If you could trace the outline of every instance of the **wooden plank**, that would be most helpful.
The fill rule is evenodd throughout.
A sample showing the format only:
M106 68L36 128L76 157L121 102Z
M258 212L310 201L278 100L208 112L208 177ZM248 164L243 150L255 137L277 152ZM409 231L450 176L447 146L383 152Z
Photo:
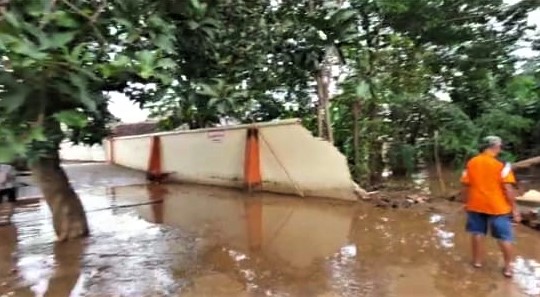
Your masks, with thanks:
M516 162L517 163L512 164L512 168L515 169L513 170L525 168L540 164L540 156L535 157L531 158Z

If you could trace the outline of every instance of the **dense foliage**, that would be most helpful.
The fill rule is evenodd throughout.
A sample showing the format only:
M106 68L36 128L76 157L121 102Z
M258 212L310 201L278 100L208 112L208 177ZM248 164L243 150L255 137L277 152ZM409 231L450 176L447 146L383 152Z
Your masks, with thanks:
M0 158L7 159L22 155L34 159L44 156L55 155L60 142L65 138L89 144L100 142L106 133L106 125L113 119L107 108L108 98L106 91L123 90L127 83L141 80L154 79L166 82L170 81L163 70L176 66L165 56L172 51L170 33L174 28L153 14L163 9L160 1L139 1L38 1L13 0L3 2L0 24L0 83L2 87L0 95Z
M186 124L193 128L210 126L226 119L241 122L259 121L298 116L314 133L335 143L349 158L352 170L361 183L377 182L384 168L389 166L395 174L410 174L420 162L431 163L434 159L434 145L438 145L438 158L444 163L457 166L477 150L477 142L483 135L498 134L506 140L510 154L504 157L513 159L538 154L540 145L538 111L540 107L538 62L519 60L512 54L519 44L538 43L536 30L527 23L527 14L539 6L538 1L522 1L512 7L500 1L428 1L424 0L404 1L317 1L301 0L297 1L217 1L210 5L203 23L214 24L208 38L212 46L194 54L185 43L175 44L176 61L189 61L189 67L178 67L175 77L180 78L173 88L166 88L167 95L148 100L156 118L162 119L163 129L170 129ZM235 2L234 9L226 5Z
M539 6L538 0L524 0L510 6L499 0L436 1L420 0L401 1L397 0L299 0L293 1L259 0L151 0L44 0L38 1L4 0L0 22L0 85L0 156L7 159L16 156L39 157L56 150L60 141L66 137L76 142L93 143L101 140L112 117L107 111L108 91L123 91L130 99L151 110L163 129L173 129L183 125L194 129L226 122L249 122L298 117L316 134L333 142L347 155L356 178L363 183L376 182L385 166L389 166L395 174L408 174L421 162L433 162L435 142L442 162L457 165L476 150L477 141L484 134L498 134L506 140L514 159L540 153L540 74L537 60L520 61L512 53L520 43L539 45L538 35L527 23L527 14Z

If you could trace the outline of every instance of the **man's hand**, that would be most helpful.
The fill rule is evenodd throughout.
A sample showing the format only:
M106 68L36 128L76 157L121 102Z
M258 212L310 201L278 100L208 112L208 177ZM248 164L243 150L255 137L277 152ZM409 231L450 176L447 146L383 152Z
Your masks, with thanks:
M461 202L463 202L465 206L466 205L468 200L468 186L464 184L460 192L460 198Z
M516 209L514 210L513 211L513 221L516 223L520 223L522 221L522 217L520 212L518 212L520 211Z

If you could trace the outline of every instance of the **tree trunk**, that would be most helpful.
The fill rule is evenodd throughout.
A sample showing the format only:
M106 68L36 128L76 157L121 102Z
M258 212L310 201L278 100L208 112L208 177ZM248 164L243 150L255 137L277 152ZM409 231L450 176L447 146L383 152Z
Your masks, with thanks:
M48 157L41 157L30 166L35 179L42 191L45 199L51 211L53 219L53 225L58 241L62 241L87 236L89 233L85 212L81 202L70 184L66 174L60 165L60 160L57 150Z
M379 184L382 180L382 175L384 168L384 164L382 155L383 145L380 140L374 139L370 146L370 156L369 160L370 166L370 175L369 179L371 185L375 185Z
M322 139L326 139L324 131L324 107L322 106L320 100L317 107L317 121L318 137L320 137Z
M319 137L320 137L334 144L333 130L331 121L330 106L329 102L330 98L329 89L328 87L330 78L326 75L324 70L318 70L315 76L317 90L318 102L318 115L317 113L318 131Z
M318 132L318 136L323 139L327 139L325 134L324 123L325 118L324 114L325 110L324 95L324 88L323 83L322 72L318 71L315 76L317 92L317 96L318 100L317 105L317 120Z
M331 79L332 80L330 67L328 65L321 73L321 78L323 94L323 102L325 117L325 126L327 135L327 139L330 143L334 144L334 138L332 124L330 108L330 92L329 87Z
M330 143L334 144L334 140L332 124L330 108L330 103L327 99L327 101L325 101L325 117L327 136L328 140Z
M359 123L360 113L360 102L356 100L353 104L352 112L353 116L353 138L354 160L355 173L356 177L358 177L360 165L360 135L359 137L360 129Z

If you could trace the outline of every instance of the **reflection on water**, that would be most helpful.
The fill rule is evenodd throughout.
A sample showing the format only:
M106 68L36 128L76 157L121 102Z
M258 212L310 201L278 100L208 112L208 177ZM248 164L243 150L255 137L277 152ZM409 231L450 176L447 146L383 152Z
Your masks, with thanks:
M414 174L409 178L394 178L390 177L391 181L408 187L412 184L419 190L436 197L447 197L449 193L452 193L461 187L460 181L461 171L459 169L445 168L441 171L442 176L441 177L444 185L441 185L438 174L434 168L428 167ZM522 169L516 172L516 176L519 182L520 190L524 192L531 189L540 190L540 167L530 167L532 168Z
M92 229L92 238L60 245L54 243L48 208L41 201L17 207L12 219L15 225L0 228L0 296L11 293L15 296L291 296L356 296L390 297L394 296L493 297L532 296L540 294L540 235L526 228L517 227L517 252L520 257L516 263L514 281L507 281L500 274L500 256L493 241L488 244L487 264L483 270L472 269L468 263L469 241L463 230L463 214L453 205L447 212L435 213L376 209L369 205L262 195L248 197L237 191L180 185L158 186L139 185L116 187L84 187L80 190Z
M162 203L153 204L152 207L142 207L138 209L140 215L148 221L159 222L191 233L205 240L205 249L211 250L214 246L225 247L234 252L235 260L240 261L245 259L247 253L259 258L260 261L267 260L279 265L282 272L301 274L318 259L334 254L348 243L348 237L355 209L349 206L313 203L309 204L304 202L277 197L259 198L245 198L236 191L224 191L217 196L215 189L209 188L171 188ZM132 191L132 188L116 188L117 195L128 197L123 191Z
M440 180L435 168L427 167L413 174L409 177L398 177L388 176L388 180L389 184L409 189L412 187L424 194L433 196L434 197L445 197L460 187L459 178L461 174L461 170L457 170L449 168L443 168L441 172L441 178Z
M517 277L516 278L520 286L524 288L526 293L533 296L540 296L540 263L532 259L526 260L521 257L518 257L515 263L514 272Z

